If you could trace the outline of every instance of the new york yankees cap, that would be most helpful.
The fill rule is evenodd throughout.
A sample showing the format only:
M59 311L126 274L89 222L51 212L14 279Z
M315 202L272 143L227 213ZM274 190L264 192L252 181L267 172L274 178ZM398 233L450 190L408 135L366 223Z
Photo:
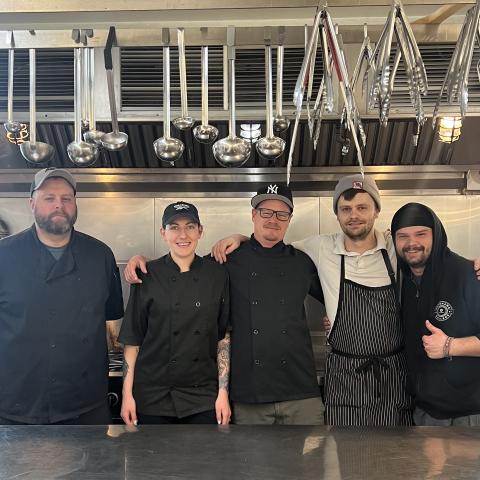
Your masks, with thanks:
M53 178L61 178L68 182L73 188L75 195L76 193L76 182L72 174L66 170L53 167L49 167L38 171L35 175L34 179L31 185L30 192L31 197L34 191L38 189L43 185L46 180Z
M290 189L287 185L278 183L271 183L263 186L258 190L256 195L251 199L251 204L254 209L262 202L266 200L278 200L282 201L290 207L293 212L293 198L292 193Z
M172 223L176 220L180 218L186 218L199 225L200 225L200 221L198 211L196 207L192 204L183 201L179 201L169 205L165 208L162 219L162 225L164 229L167 225Z

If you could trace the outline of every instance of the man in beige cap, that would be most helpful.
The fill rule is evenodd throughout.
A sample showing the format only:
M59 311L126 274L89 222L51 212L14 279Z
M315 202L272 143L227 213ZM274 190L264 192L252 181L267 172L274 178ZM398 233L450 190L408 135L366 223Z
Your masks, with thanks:
M336 186L333 201L333 208L341 228L341 233L313 236L292 245L308 254L317 267L323 290L327 315L331 320L329 339L333 351L327 356L325 390L325 420L328 425L410 425L412 405L410 397L405 393L406 365L403 349L403 338L395 293L395 250L390 236L373 229L381 207L380 194L373 178L368 176L350 175L342 178ZM220 261L225 261L228 253L233 250L243 237L237 236L219 242L214 249L214 255Z

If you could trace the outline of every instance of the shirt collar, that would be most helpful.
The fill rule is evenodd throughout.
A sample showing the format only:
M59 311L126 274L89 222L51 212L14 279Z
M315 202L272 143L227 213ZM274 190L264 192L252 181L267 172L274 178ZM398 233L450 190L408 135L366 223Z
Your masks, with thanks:
M166 265L173 269L174 269L179 272L180 272L180 268L177 264L172 258L170 253L164 256ZM195 256L190 266L190 270L194 270L199 268L204 260L202 258L195 254Z
M373 254L381 250L386 250L387 248L385 239L384 234L375 229L374 231L377 243L375 247L361 254L357 252L347 251L345 248L345 236L343 232L335 234L335 241L334 253L339 255L352 256L364 256Z

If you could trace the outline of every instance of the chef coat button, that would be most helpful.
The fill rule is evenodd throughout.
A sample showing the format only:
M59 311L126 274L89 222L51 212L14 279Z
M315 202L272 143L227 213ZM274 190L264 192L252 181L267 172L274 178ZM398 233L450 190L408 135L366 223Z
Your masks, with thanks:
M193 359L193 362L198 362L199 359L197 357Z
M260 360L257 359L253 362L257 365L260 365Z
M174 282L176 281L176 277L171 277L171 281Z
M170 363L173 364L175 364L176 363L176 359L172 359Z
M55 344L51 344L51 347L52 349L56 347L56 345Z
M200 335L200 331L199 330L195 330L194 333L194 335Z
M286 365L286 363L287 363L285 359L282 359L281 362L282 365Z
M178 336L179 332L178 331L174 331L173 334L174 336Z
M197 384L192 385L195 387L193 388L197 388L200 386Z
M256 277L257 275L257 273L256 272L252 272L251 275L252 277Z
M56 382L56 378L51 378L51 383L55 383Z
M282 277L285 276L285 272L282 271L278 274Z
M284 328L282 331L282 334L286 334L287 332L286 328L285 330Z
M254 329L253 332L255 335L258 335L259 331L258 329Z
M281 305L285 304L285 299L283 298L280 299L280 304L283 304Z
M258 301L254 300L250 303L253 305L258 305Z
M196 307L200 307L201 304L198 300L195 304Z

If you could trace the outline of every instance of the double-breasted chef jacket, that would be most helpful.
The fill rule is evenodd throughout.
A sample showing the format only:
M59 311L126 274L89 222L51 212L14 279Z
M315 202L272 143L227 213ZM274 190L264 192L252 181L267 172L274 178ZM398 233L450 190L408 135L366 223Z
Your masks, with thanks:
M36 228L32 227L0 241L0 392L0 417L20 422L36 424L53 423L76 417L106 403L108 388L108 362L105 321L121 318L123 314L123 303L119 273L111 248L94 238L73 230L69 242L58 261L37 237Z
M323 295L315 265L307 255L291 246L280 242L271 248L264 248L253 236L229 255L226 264L230 279L231 366L230 399L244 403L264 403L303 399L320 395L309 328L307 324L304 303L308 293L323 302Z
M139 274L143 284L133 285L119 337L121 343L140 347L135 366L133 393L136 403L137 411L145 415L183 417L214 409L218 390L217 344L225 336L228 325L229 303L229 293L228 274L225 268L211 260L195 256L188 272L182 272L168 253L163 257L147 263L148 275Z

